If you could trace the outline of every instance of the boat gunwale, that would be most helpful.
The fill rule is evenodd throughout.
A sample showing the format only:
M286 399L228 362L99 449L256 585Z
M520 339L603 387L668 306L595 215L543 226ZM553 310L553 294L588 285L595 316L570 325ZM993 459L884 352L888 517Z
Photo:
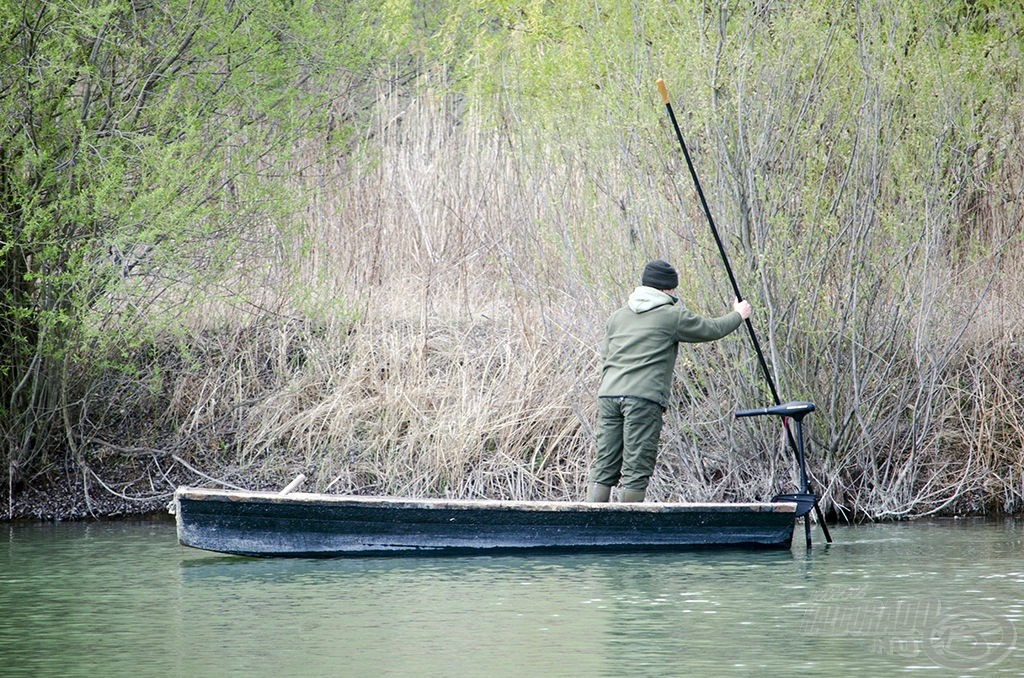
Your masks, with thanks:
M280 504L292 503L313 505L356 506L404 509L474 510L478 509L535 512L603 511L653 513L722 512L760 512L797 513L797 502L768 502L613 502L603 503L579 501L420 498L370 495L340 495L300 492L283 493L267 491L232 490L184 487L175 490L173 504L182 498L193 500L222 500L232 502L262 502Z

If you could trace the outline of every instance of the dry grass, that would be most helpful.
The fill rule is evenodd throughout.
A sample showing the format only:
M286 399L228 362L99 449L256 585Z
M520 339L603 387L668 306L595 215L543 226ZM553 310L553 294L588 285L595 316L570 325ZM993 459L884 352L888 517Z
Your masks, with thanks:
M188 322L194 334L157 350L145 416L159 423L141 434L154 460L178 467L170 477L205 483L198 473L236 485L279 487L300 471L310 478L307 487L333 492L422 496L569 499L581 497L593 446L598 346L605 316L624 300L646 258L668 256L684 270L683 297L700 314L724 312L731 296L699 213L693 214L678 166L651 167L594 143L584 154L554 145L535 147L526 131L478 125L428 87L416 98L381 90L373 161L303 180L308 199L299 230L280 237L274 263L256 280L247 271L248 299L259 299L259 310L215 298ZM973 270L943 264L940 255L915 245L906 251L907 271L842 263L843 247L873 247L866 230L859 243L835 241L836 260L825 249L790 269L784 259L758 278L743 261L738 268L758 310L754 320L784 398L814 400L820 408L808 421L812 470L827 509L847 518L889 518L962 511L1020 511L1024 503L1021 318L1004 310L1022 281L1018 171L1002 178L1001 193L1016 191L1017 201L996 200L981 207L1003 249ZM660 463L649 492L650 499L715 500L765 498L795 485L793 462L776 422L732 419L736 408L764 404L768 398L746 337L741 332L719 344L682 347L678 369L678 404L667 417ZM82 464L109 452L114 416L90 414ZM905 305L914 284L926 293ZM643 140L669 154L671 145Z

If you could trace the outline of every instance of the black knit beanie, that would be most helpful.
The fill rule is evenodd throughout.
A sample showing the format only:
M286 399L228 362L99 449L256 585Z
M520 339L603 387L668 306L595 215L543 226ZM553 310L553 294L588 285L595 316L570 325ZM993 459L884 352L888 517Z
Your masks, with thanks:
M679 279L676 271L668 262L661 260L651 260L644 268L641 280L641 284L645 286L661 290L671 290L677 288Z

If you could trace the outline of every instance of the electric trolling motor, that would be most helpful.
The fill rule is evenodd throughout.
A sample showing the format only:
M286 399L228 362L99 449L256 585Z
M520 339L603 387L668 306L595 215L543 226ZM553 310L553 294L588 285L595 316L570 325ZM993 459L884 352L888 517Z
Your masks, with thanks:
M803 401L793 401L763 408L740 410L735 412L735 418L769 415L773 415L791 419L795 422L796 431L795 444L791 435L790 442L795 447L800 477L800 492L776 495L772 500L776 502L795 502L797 506L796 517L805 517L805 533L807 549L811 547L810 511L814 509L828 543L832 541L818 503L818 497L810 488L805 462L802 423L803 418L815 409L814 403Z

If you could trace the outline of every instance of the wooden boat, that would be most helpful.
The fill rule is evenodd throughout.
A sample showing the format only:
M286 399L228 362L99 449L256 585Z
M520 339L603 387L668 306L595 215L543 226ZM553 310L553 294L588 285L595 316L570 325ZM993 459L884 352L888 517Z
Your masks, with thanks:
M328 495L285 491L281 493L184 488L177 489L169 508L176 517L178 541L188 547L236 555L311 557L519 553L548 552L687 550L713 547L790 548L797 513L797 501L749 503L598 503L576 502L422 499Z

